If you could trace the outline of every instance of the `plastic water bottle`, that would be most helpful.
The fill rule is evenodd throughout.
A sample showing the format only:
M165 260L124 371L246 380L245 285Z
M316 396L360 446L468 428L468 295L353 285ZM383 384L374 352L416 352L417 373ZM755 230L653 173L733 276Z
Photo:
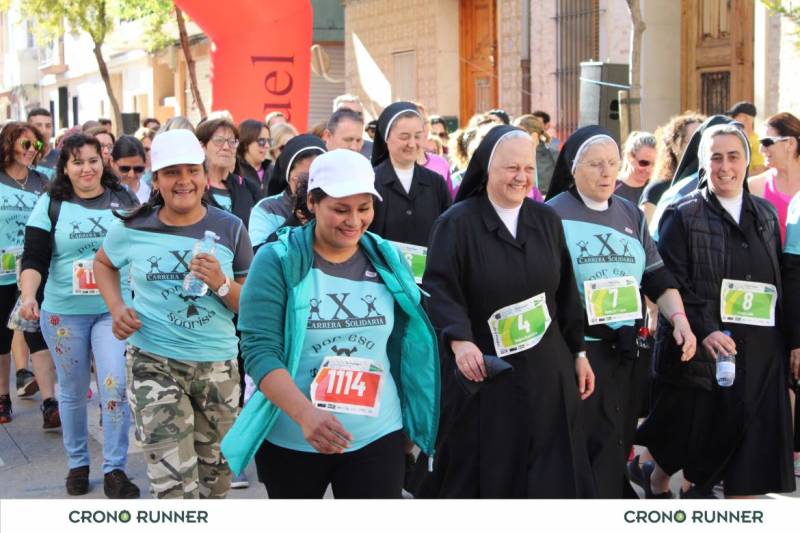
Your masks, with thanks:
M186 296L203 296L208 292L208 288L207 284L198 278L190 270L186 275L183 281L183 291ZM205 231L203 239L197 241L193 248L193 258L202 252L210 255L214 255L215 251L217 235L212 231Z
M735 378L736 362L735 358L736 352L731 353L719 352L716 359L716 379L720 387L729 387L733 385ZM723 331L726 336L731 337L731 332L727 330Z

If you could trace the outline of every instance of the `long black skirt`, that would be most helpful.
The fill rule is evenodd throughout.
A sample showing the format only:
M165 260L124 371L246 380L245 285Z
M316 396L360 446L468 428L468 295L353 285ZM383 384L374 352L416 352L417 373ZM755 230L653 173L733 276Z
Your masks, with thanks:
M737 364L735 381L733 387L708 390L676 386L657 382L654 387L654 403L652 411L637 432L636 442L648 447L656 462L670 475L682 469L685 478L698 485L701 490L710 490L718 481L723 481L725 494L729 496L757 495L772 492L792 492L795 488L792 464L792 427L788 395L785 350L779 336L765 327L751 331L747 338L737 337Z
M528 352L504 358L515 367L513 371L484 384L477 394L469 395L457 381L454 374L455 362L450 353L442 357L442 413L437 451L430 472L428 458L423 455L418 459L411 492L418 498L589 498L595 495L594 481L586 450L572 355L564 349Z

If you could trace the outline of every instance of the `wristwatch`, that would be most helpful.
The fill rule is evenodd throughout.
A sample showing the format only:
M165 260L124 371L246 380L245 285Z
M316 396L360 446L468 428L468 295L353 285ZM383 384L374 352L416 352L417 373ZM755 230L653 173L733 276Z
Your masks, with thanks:
M214 292L220 297L224 297L229 294L231 287L230 280L226 275L224 283Z

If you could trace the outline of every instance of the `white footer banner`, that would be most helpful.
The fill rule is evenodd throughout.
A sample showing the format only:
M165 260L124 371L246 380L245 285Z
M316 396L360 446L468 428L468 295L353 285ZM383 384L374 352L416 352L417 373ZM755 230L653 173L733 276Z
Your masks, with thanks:
M356 500L283 501L277 500L195 500L191 501L119 500L0 500L0 533L15 533L29 531L70 532L146 532L150 531L240 533L259 531L319 532L320 530L386 533L422 533L430 531L470 532L515 531L584 531L620 533L626 531L796 531L800 518L800 502L798 498L775 497L764 499L736 500L676 500L662 501L630 500L517 500L513 501L437 500Z

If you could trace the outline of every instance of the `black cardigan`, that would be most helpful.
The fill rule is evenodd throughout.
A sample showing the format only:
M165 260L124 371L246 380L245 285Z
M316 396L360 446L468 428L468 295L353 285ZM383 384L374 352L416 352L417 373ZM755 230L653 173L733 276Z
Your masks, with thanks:
M441 175L415 164L412 182L408 193L404 190L389 159L375 167L376 189L383 198L382 202L375 202L375 216L370 230L388 240L427 247L433 222L451 205L452 200L445 182Z
M258 200L259 196L258 186L247 179L237 174L231 173L224 181L226 188L229 192L231 199L231 213L239 218L245 225L245 227L249 227L249 220L251 212ZM208 204L220 209L224 209L214 198L210 188L206 191L205 198Z

